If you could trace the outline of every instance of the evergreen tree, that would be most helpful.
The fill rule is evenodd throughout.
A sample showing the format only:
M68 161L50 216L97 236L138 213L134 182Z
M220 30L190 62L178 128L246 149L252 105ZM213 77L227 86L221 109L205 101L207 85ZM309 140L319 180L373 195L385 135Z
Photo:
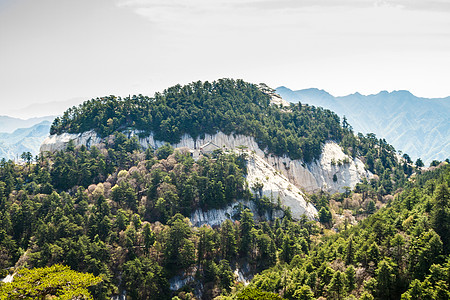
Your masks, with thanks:
M442 241L445 253L450 253L450 195L449 190L446 184L447 183L443 183L437 187L436 190L433 203L434 205L432 209L431 216L431 223L433 228L440 237Z

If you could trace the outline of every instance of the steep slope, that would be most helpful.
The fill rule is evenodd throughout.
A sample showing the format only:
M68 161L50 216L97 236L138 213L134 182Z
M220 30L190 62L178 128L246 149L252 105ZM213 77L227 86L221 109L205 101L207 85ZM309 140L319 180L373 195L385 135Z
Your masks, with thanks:
M277 265L261 274L256 275L249 285L250 287L281 294L288 299L297 299L300 290L309 290L317 299L344 299L347 295L361 299L449 299L450 242L449 227L450 222L449 201L450 166L444 162L438 167L423 173L407 184L401 192L385 207L354 226L346 227L336 234L324 235L308 252L293 258L290 264ZM285 285L270 284L282 281L289 283Z
M375 95L364 96L358 93L342 97L334 97L323 90L309 89L293 91L285 87L279 87L276 91L288 101L324 107L335 112L341 117L345 116L356 132L367 133L371 132L385 139L396 148L416 159L420 157L428 164L434 159L443 160L449 157L450 149L450 98L436 99L419 98L407 91L381 92Z
M222 102L211 101L212 103L224 106L225 114L221 114L221 107L209 108L210 98L217 101L214 88L210 95L196 96L187 101L191 94L202 94L206 88L196 87L197 92L178 87L176 92L167 92L165 98L152 100L146 99L99 99L86 104L78 109L67 112L63 118L55 120L52 129L52 135L41 145L41 152L61 150L65 148L70 140L76 146L84 145L88 147L108 145L110 137L100 135L98 131L108 132L108 128L99 123L91 124L98 129L76 133L72 128L90 128L83 123L77 123L79 118L85 119L91 112L88 105L99 111L100 107L126 109L124 125L116 124L113 118L108 118L102 113L108 124L115 126L130 137L135 136L138 143L145 149L149 148L158 149L168 141L176 148L190 148L194 158L212 150L249 151L249 174L247 179L252 186L257 180L263 185L262 193L276 201L279 195L282 204L291 208L294 217L298 218L304 213L311 218L315 215L316 211L308 205L301 190L311 193L321 190L332 192L342 192L346 186L352 188L364 178L371 178L371 173L366 171L360 159L347 156L333 139L340 139L345 133L339 124L339 120L330 112L319 109L288 106L286 102L267 87L261 88L264 93L254 86L240 83L227 82L230 86L219 85L217 88L221 95L232 95L224 97ZM167 120L160 119L152 131L141 130L151 124L136 126L143 121L129 116L143 114L143 118L155 120L160 113L172 108L176 109L167 117L177 129L167 125ZM198 114L196 107L202 108L202 123L195 119L198 128L204 128L202 132L195 128L186 127L184 135L179 131L186 119L179 121L180 116L189 117L184 111L193 111ZM137 106L145 107L144 111L132 111ZM230 103L236 116L230 117ZM218 120L208 126L209 118ZM159 132L166 127L171 132ZM161 105L168 105L165 110L160 108ZM212 90L207 83L206 90ZM145 116L145 110L151 112ZM253 176L252 169L257 175Z
M273 284L266 280L264 287L288 299L296 299L303 296L332 297L335 288L329 283L334 269L343 271L342 255L348 251L345 246L334 249L327 247L328 242L319 238L323 234L332 239L335 232L346 230L360 219L395 199L390 193L399 191L420 177L408 177L414 170L406 161L399 162L392 146L372 136L356 136L330 111L310 106L289 105L269 88L231 80L222 80L214 83L196 83L186 86L175 86L153 98L137 96L120 99L113 96L92 100L69 110L52 124L52 134L41 147L43 154L34 163L20 164L5 160L0 163L0 223L3 229L3 237L0 242L0 268L4 270L12 266L30 268L61 263L69 265L72 269L101 276L105 281L93 291L95 299L109 299L125 295L133 299L215 299L221 292L232 296L236 280L248 284L254 275L274 266L279 270L302 267L309 272L292 274L289 270ZM417 220L396 223L388 232L395 233L401 225L407 227ZM376 236L355 236L355 243L371 242ZM303 190L346 191L331 195L325 192L308 195ZM252 290L260 299L278 295ZM371 262L362 271L374 272L377 266ZM361 247L360 254L370 253L376 255L378 251ZM371 176L362 164L377 175L358 184L360 180ZM382 253L388 252L394 244L388 242ZM370 287L362 282L367 278L358 278L359 286ZM326 258L336 259L328 268ZM248 295L237 286L236 292ZM356 185L353 192L347 188ZM320 246L325 252L316 251Z
M293 160L287 157L279 157L275 155L270 155L259 148L254 138L242 135L227 135L221 132L214 135L205 135L203 139L194 140L191 136L185 135L181 138L180 142L172 145L176 148L190 148L195 158L202 154L202 146L211 143L219 149L233 150L244 149L250 153L249 166L250 173L259 175L248 175L250 184L259 178L265 186L264 194L268 196L272 195L275 200L279 194L283 204L291 208L297 218L306 211L308 216L312 216L315 212L309 212L300 190L292 192L288 190L290 184L292 184L291 188L296 190L299 188L311 193L321 190L332 192L342 192L346 186L352 188L364 178L370 179L372 174L364 169L364 165L358 157L353 159L343 153L342 149L335 142L329 141L323 146L323 150L319 160L307 164L301 160ZM100 138L95 132L91 131L80 134L69 134L53 135L47 138L41 145L41 152L52 152L64 149L71 140L75 146L84 145L88 147L97 146L101 147L107 140ZM147 137L138 139L140 145L145 148L158 148L166 143L154 139L153 134ZM332 165L332 161L348 161L340 165ZM138 136L138 132L128 132L129 136ZM336 181L332 179L336 174ZM267 176L271 180L266 180Z

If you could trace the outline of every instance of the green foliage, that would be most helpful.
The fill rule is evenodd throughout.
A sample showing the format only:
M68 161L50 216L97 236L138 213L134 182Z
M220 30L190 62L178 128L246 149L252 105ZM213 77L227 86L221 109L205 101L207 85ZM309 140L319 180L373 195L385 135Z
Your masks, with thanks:
M231 288L234 283L234 275L227 260L221 260L218 267L218 274L219 278L220 286L221 287L227 291L230 291Z
M168 221L170 228L167 235L167 239L165 251L167 263L169 266L179 268L186 268L191 265L194 261L194 253L195 249L193 243L189 238L191 237L192 233L188 223L188 219L184 219L184 218L181 214L177 214Z
M436 189L434 193L433 202L433 207L431 213L431 225L436 232L440 237L442 241L445 253L450 254L450 193L448 188L447 183L441 183Z
M346 278L345 274L339 271L336 271L333 276L328 287L328 289L332 295L334 295L336 299L342 299L342 298L345 293L346 282Z
M328 208L324 207L322 207L319 211L319 220L321 223L329 225L330 224L332 220L332 216L331 213Z
M375 202L372 200L370 200L367 206L367 212L368 214L372 214L374 213L376 209Z
M316 298L341 299L359 295L361 299L424 299L448 299L448 258L443 241L446 235L448 200L448 184L450 180L450 166L445 166L416 176L413 181L405 185L403 192L397 194L386 206L355 225L337 234L328 234L308 245L309 252L298 252L302 241L292 229L284 228L282 224L275 225L275 240L278 250L279 262L274 266L255 276L249 286L269 292L278 293L289 299L297 299L302 290L309 288ZM311 197L324 216L329 206L323 193Z
M444 165L406 179L412 165L398 165L393 147L372 134L353 136L349 124L342 129L336 116L330 112L312 107L294 105L286 109L269 105L269 97L255 86L239 81L223 80L212 84L199 83L171 88L152 99L139 96L124 100L112 97L93 100L69 111L54 123L53 132L79 132L91 128L107 138L104 147L77 147L70 142L66 150L43 155L23 166L4 160L0 161L0 268L16 266L42 267L63 263L80 272L88 272L102 278L102 283L90 288L94 299L108 299L125 288L132 299L169 299L176 295L181 299L188 299L202 287L204 298L212 298L222 292L231 298L258 297L297 299L360 297L393 298L427 295L444 299L448 290L448 201L449 167ZM269 216L276 207L268 197L252 197L246 182L246 161L244 155L217 151L196 161L184 150L174 150L168 143L155 151L140 149L137 137L127 133L136 128L143 137L153 132L157 139L175 143L185 132L196 138L208 132L240 133L254 136L261 147L279 155L284 154L309 161L317 157L322 142L331 138L340 141L349 155L365 155L365 163L379 177L358 184L355 190L331 196L323 192L308 197L319 211L319 220L327 227L306 218L294 221L287 210L284 218L273 221L260 221L256 214ZM193 227L187 218L196 209L222 208L240 199L256 201L255 216L241 204L235 206L234 221L228 220L215 227ZM357 224L335 225L352 199L358 202L357 218L368 217ZM235 269L256 274L247 289L235 284ZM169 278L193 276L195 280L174 293L169 290ZM252 186L257 193L262 186Z
M91 286L99 284L103 279L93 276L92 274L75 272L68 267L57 264L49 267L30 269L20 269L15 275L12 283L4 283L0 285L0 299L34 299L38 298L43 299L50 296L55 296L59 299L93 299L91 294L87 288Z
M277 294L263 291L253 288L247 288L242 291L242 292L238 293L236 299L239 300L258 300L262 299L269 300L280 300L284 299Z
M123 267L124 272L123 273L125 284L125 288L132 299L170 299L169 284L163 273L163 268L148 258L143 257L141 258L137 258L131 261L126 262Z
M195 139L205 134L213 134L219 131L229 134L233 133L254 136L260 147L278 155L287 155L294 159L302 159L308 162L319 157L322 144L327 140L341 141L344 132L341 127L338 116L330 111L310 106L292 105L289 110L270 105L270 96L262 92L257 86L240 80L222 79L212 82L195 82L185 86L177 85L169 88L162 93L157 93L153 99L142 95L123 98L112 96L94 99L85 102L78 107L71 108L53 122L50 134L59 134L64 132L77 133L93 130L105 137L114 133L134 129L140 131L140 136L145 136L153 132L156 139L172 143L178 142L183 134L188 134Z
M450 287L450 277L449 260L445 264L441 265L432 265L430 269L430 273L423 282L417 279L414 280L410 283L409 288L406 292L402 294L401 299L437 299L441 300L445 299L449 299L450 295L449 289Z
M315 299L314 294L311 289L308 285L303 285L301 288L296 290L293 295L293 299L298 300L313 300Z
M156 150L156 155L159 160L164 159L165 159L174 152L174 150L172 146L169 144L167 143L165 144Z
M240 236L241 237L240 250L241 254L245 255L249 253L252 244L253 238L253 231L252 231L254 224L253 218L253 214L247 209L246 209L241 213L241 217Z
M424 167L424 163L423 162L419 157L416 161L415 165L419 168Z

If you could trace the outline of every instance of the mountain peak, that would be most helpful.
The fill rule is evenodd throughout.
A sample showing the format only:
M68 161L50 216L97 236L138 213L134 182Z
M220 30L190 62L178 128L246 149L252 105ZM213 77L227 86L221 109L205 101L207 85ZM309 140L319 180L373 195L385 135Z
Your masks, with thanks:
M305 92L313 94L316 94L324 96L328 96L332 97L333 96L326 91L322 89L314 88L307 88L309 89L303 89L298 91L301 92Z
M390 93L393 95L398 95L404 97L417 97L413 95L410 91L406 90L396 90Z

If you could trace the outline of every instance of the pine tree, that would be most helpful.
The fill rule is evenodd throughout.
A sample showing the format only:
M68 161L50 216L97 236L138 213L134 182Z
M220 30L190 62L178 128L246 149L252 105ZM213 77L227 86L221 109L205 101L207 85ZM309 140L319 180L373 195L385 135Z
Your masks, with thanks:
M431 214L431 222L432 226L435 231L441 238L443 244L443 248L446 254L450 252L450 195L448 187L446 183L443 183L437 187L435 194L434 201L433 200L434 205Z

